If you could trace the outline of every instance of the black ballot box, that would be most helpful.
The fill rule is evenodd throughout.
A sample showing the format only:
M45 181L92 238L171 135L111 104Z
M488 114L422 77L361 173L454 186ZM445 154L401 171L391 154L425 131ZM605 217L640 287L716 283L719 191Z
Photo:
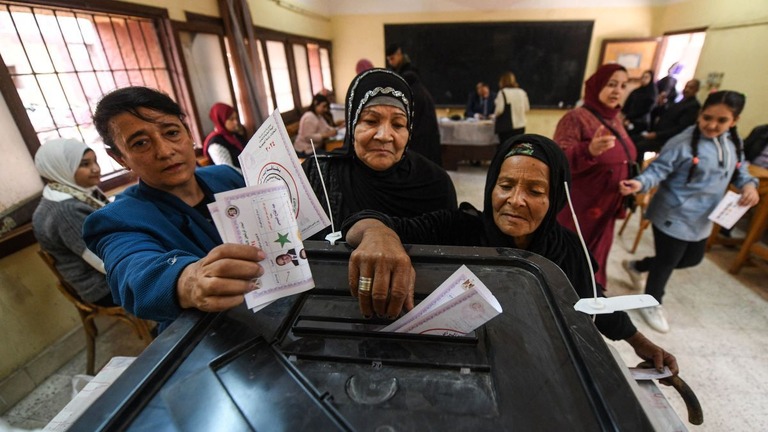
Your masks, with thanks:
M378 332L388 322L363 319L347 285L350 247L307 241L305 245L316 287L305 293L284 298L255 313L242 306L218 315L187 311L161 334L75 423L71 430L194 431L328 431L341 430L387 432L404 431L543 431L652 430L652 424L590 317L572 309L578 297L560 268L536 254L512 249L416 246L408 248L416 273L416 300L422 299L464 264L489 288L503 308L503 312L469 335L454 337Z

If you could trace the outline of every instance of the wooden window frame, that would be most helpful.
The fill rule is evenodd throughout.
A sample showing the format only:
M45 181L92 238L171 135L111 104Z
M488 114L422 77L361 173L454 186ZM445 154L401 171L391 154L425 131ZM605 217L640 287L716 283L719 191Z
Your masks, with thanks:
M157 30L171 83L177 100L186 111L193 106L189 101L189 92L183 75L184 67L178 43L178 37L173 30L167 9L124 2L117 0L29 0L23 2L7 0L4 3L26 7L46 7L97 13L133 16L151 20ZM31 156L34 157L41 144L5 63L0 60L0 92ZM36 241L31 228L31 220L18 220L18 227L0 237L0 258L11 254L31 245ZM105 190L114 189L136 181L135 175L126 171L103 181L100 186ZM36 207L41 197L36 196L23 206L25 210L32 206ZM8 216L13 217L15 213Z

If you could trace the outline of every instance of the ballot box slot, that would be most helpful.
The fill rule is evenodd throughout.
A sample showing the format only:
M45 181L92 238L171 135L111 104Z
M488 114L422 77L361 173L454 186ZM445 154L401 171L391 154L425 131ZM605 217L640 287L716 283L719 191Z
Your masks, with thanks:
M488 373L492 370L489 364L481 364L454 363L447 361L438 362L436 361L429 362L421 360L407 360L385 359L375 360L363 358L354 358L346 357L297 353L281 349L282 353L295 361L311 361L341 363L349 364L366 365L374 368L383 367L394 367L431 370L442 370L451 371L457 373Z
M359 319L332 318L320 316L301 316L297 317L291 330L296 336L307 335L327 335L346 336L366 338L383 338L425 341L430 340L445 343L477 344L477 336L475 332L460 336L423 335L419 334L387 332L382 331L390 322Z

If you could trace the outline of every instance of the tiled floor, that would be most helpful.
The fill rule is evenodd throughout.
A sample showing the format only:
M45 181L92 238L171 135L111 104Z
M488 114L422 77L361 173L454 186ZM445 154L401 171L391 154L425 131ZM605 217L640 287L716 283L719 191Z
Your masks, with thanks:
M647 337L677 356L681 369L681 376L692 388L700 400L704 414L704 423L700 426L687 425L691 431L749 431L768 430L768 356L768 272L767 266L746 267L735 277L726 270L736 253L735 249L716 247L708 254L703 263L695 268L677 271L672 276L664 301L671 327L669 334L659 334L648 328L636 312L630 312L634 322ZM25 428L43 427L70 400L72 376L85 370L85 355L81 352L75 359L52 376L29 396L6 413L3 418L12 425ZM139 354L143 346L125 325L114 324L98 340L97 369L114 355L130 356ZM620 265L622 259L633 256L628 251L637 229L637 219L631 220L624 236L616 238L609 262L609 295L631 294L629 280ZM458 171L450 172L456 186L460 202L467 201L482 209L482 192L487 166L475 167L461 165ZM687 418L685 406L674 390L662 386L662 391L683 420ZM635 365L639 360L625 342L612 342L628 365ZM642 257L652 252L652 233L647 230L634 257Z
M73 379L76 375L85 374L86 366L86 354L84 349L64 366L46 380L24 399L18 403L2 416L3 420L18 428L31 429L43 428L72 398ZM137 356L142 352L145 346L143 341L138 338L129 326L121 322L117 322L109 317L103 317L96 321L100 331L96 345L95 368L98 372L113 356ZM0 432L4 432L2 422L0 422Z

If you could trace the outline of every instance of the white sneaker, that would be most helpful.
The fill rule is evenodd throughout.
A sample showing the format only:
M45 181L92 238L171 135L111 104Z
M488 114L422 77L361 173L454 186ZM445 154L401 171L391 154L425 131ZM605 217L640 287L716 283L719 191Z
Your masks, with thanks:
M623 260L621 264L628 274L635 290L644 291L645 289L647 277L647 273L641 272L635 269L635 261Z
M640 314L651 328L662 333L666 333L670 330L662 305L661 305L639 309Z

